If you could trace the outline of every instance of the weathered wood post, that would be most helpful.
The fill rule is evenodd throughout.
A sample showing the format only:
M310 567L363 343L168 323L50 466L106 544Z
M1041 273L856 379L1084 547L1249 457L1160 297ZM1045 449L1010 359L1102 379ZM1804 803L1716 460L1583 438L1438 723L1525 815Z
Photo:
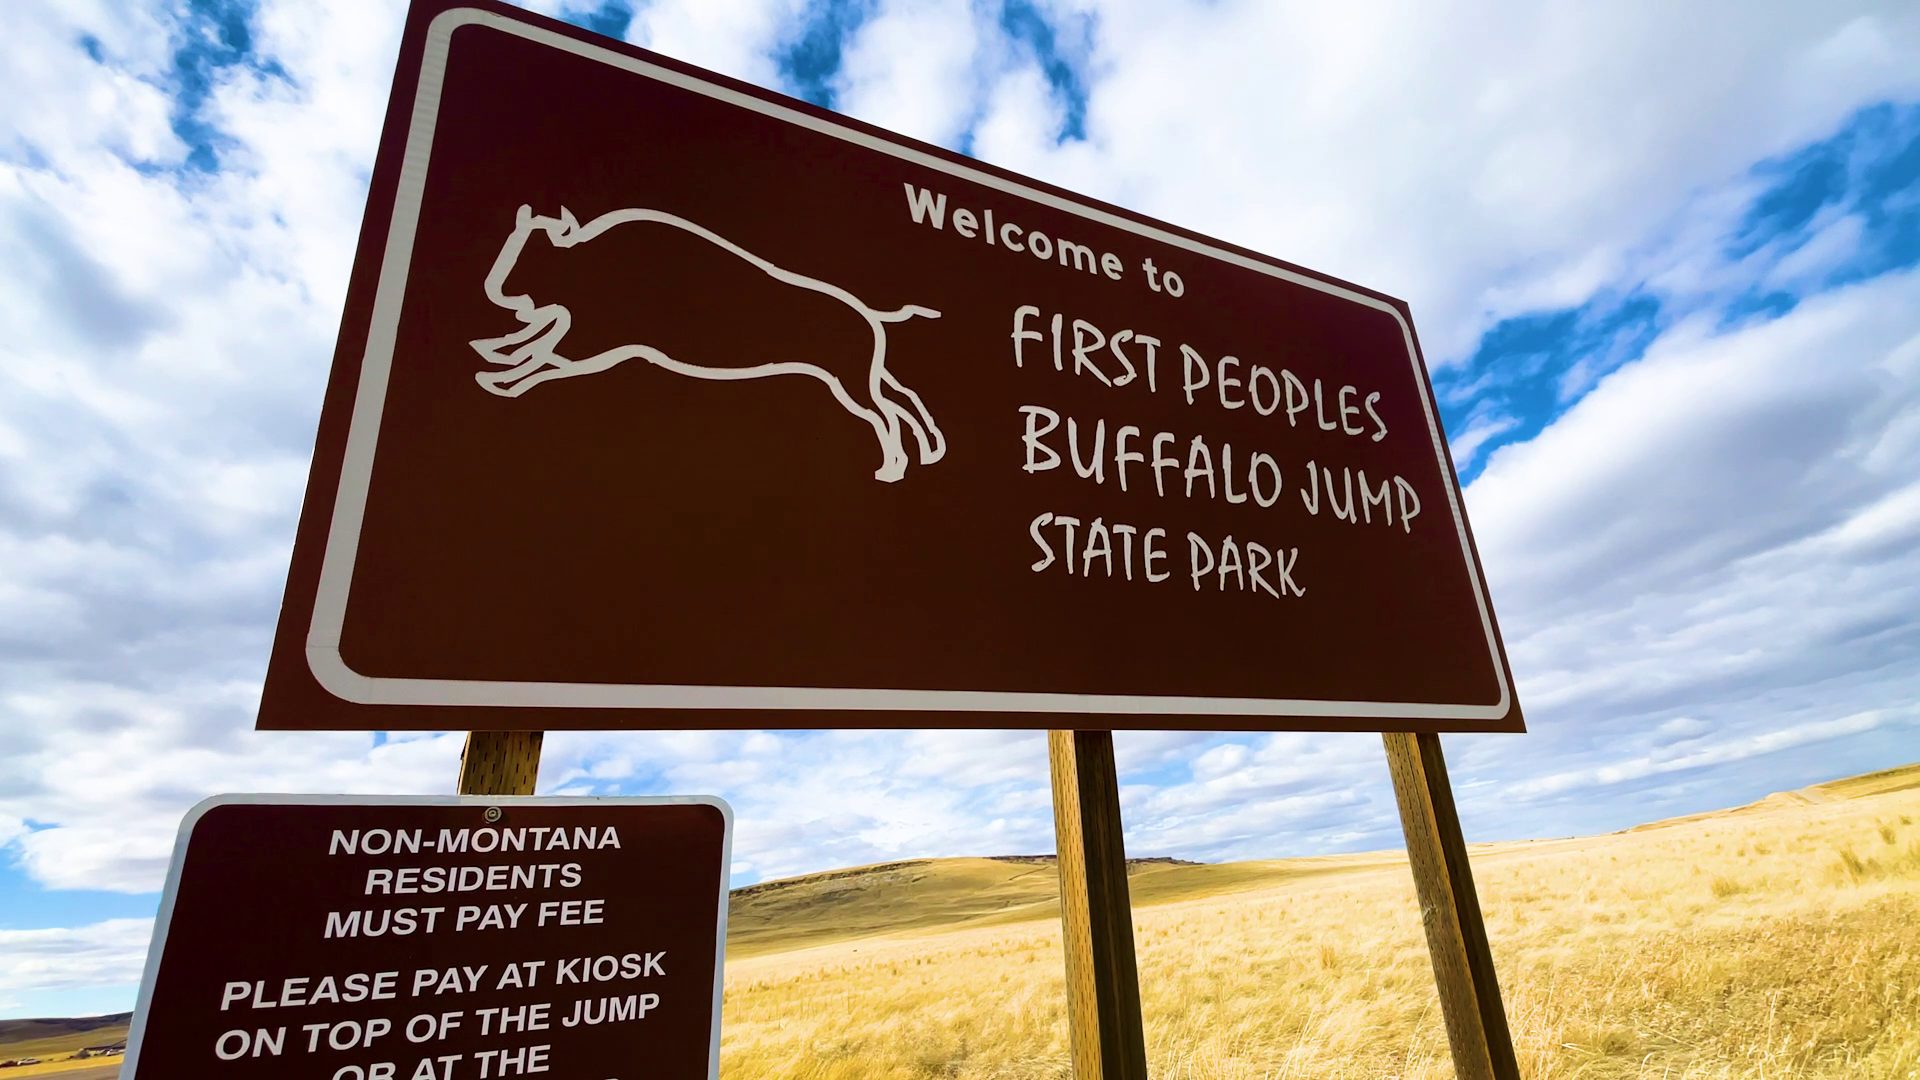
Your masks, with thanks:
M1437 734L1385 732L1383 736L1456 1072L1462 1080L1520 1080L1516 1058Z
M544 733L539 731L473 731L468 734L460 764L457 793L476 795L534 795Z
M1072 1057L1077 1080L1147 1080L1144 1038L1116 772L1111 731L1048 731L1048 743L1056 833Z

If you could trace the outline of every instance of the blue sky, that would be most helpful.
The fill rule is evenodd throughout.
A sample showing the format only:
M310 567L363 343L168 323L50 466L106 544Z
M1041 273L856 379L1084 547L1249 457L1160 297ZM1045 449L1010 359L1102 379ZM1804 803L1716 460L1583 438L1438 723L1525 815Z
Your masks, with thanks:
M1920 14L1908 3L1772 3L1734 20L1705 2L1573 10L1526 4L1388 3L1362 10L1321 5L940 0L565 0L535 5L591 28L1391 293L1413 303L1532 729L1526 737L1449 738L1448 751L1470 840L1582 834L1714 807L1920 757L1920 141ZM0 1017L127 1009L160 879L181 812L218 790L445 792L452 784L458 736L260 735L249 730L403 11L389 0L22 3L0 9L0 308L9 321L0 397ZM737 806L738 882L898 857L1045 851L1052 847L1042 739L1008 732L673 733L551 735L541 788L572 793L718 792ZM1118 737L1131 852L1225 859L1392 847L1399 837L1377 736L1184 734Z
M1623 281L1578 304L1505 317L1486 329L1466 362L1437 370L1434 379L1464 484L1477 477L1489 454L1500 446L1532 439L1613 370L1637 359L1676 320L1702 310L1714 311L1726 326L1790 313L1802 297L1914 267L1920 252L1920 105L1880 102L1858 109L1829 136L1754 164L1743 178L1753 186L1744 211L1725 238L1721 255L1746 273L1707 294L1675 293L1649 281ZM1768 274L1808 249L1834 221L1852 221L1848 247L1803 280L1776 282Z

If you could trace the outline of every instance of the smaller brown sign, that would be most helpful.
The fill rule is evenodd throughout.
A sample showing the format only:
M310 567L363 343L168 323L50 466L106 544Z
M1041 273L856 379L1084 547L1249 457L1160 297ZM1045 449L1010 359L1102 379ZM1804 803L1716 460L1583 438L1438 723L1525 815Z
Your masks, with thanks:
M200 803L186 816L171 864L126 1054L125 1080L194 1076L288 1080L485 1080L519 1078L716 1078L732 814L719 798L429 798L227 795Z

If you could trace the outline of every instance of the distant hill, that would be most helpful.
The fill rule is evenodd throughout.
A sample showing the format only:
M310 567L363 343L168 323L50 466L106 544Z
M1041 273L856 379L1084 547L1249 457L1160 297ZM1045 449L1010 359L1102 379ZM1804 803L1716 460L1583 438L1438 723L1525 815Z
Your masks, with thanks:
M909 930L987 926L1058 917L1058 878L1053 855L916 860L884 863L762 883L734 890L729 905L728 956L747 957ZM1276 883L1286 879L1397 864L1395 855L1330 857L1212 865L1169 859L1128 860L1130 891L1135 906L1145 906Z
M1052 854L895 861L765 882L733 890L729 906L728 957L744 958L901 932L992 926L1058 917L1058 881ZM1297 879L1398 869L1406 862L1403 850L1345 855L1215 864L1166 859L1129 860L1130 899L1136 908L1246 891ZM1920 763L1773 794L1748 805L1648 823L1623 832L1658 830L1708 818L1749 815L1784 805L1817 805L1920 787ZM1584 840L1570 839L1469 845L1475 855L1527 851L1537 853Z
M1803 790L1820 794L1832 799L1850 799L1920 788L1920 764L1913 764L1823 783Z
M1614 833L1471 845L1474 871L1517 1055L1536 1076L1603 1078L1765 1076L1809 1080L1920 1079L1920 953L1920 768L1904 767L1779 793L1746 806ZM945 859L852 870L750 890L733 902L741 927L727 964L727 1069L731 1077L1034 1079L1069 1075L1061 927L1051 905L1053 867L1040 862ZM1131 888L1149 1072L1156 1076L1453 1076L1413 879L1398 851L1340 858L1134 869Z
M111 1045L125 1041L132 1016L129 1012L101 1016L70 1018L44 1018L0 1020L0 1058L36 1057L45 1058L68 1054L86 1047Z

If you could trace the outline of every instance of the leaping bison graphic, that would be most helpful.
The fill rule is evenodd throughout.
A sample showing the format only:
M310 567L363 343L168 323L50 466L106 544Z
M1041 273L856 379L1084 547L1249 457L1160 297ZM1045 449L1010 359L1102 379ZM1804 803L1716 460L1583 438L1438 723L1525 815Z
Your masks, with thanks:
M918 317L937 318L941 312L911 304L895 310L877 310L841 287L782 268L694 222L658 210L635 208L612 211L582 224L564 207L558 217L540 216L523 204L485 280L485 294L492 303L513 313L523 326L506 336L474 340L470 344L490 366L475 374L479 386L502 397L518 397L545 381L602 372L635 357L678 374L706 380L745 380L777 375L806 375L821 381L848 413L870 424L879 443L883 462L873 475L883 483L901 480L909 463L902 430L911 430L922 466L940 461L946 451L945 439L920 397L896 379L886 368L887 325ZM534 233L539 231L556 250L577 247L624 227L678 229L727 253L775 281L836 300L864 321L871 334L871 351L808 361L760 356L673 356L646 341L621 344L578 359L560 353L563 340L573 327L573 315L567 305L507 293L507 283Z

